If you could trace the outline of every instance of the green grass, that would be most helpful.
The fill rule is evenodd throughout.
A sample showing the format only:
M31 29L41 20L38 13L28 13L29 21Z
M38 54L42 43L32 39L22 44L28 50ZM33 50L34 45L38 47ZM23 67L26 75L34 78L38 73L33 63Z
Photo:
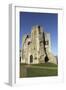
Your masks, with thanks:
M48 67L57 67L57 64L49 63L44 63L40 64L32 64L32 66L37 66Z
M35 68L28 68L27 71L27 77L33 77L46 76L57 76L57 69L53 69L55 70L52 69L48 70L49 69L45 69Z
M58 65L50 63L45 63L41 64L33 64L28 67L26 67L24 66L28 64L20 64L20 78L25 77L34 77L47 76L57 76L58 74ZM50 68L51 67L56 69L48 69L40 68L39 67L45 67ZM36 69L34 66L38 67L38 69L37 67ZM33 66L34 68L30 67ZM24 74L24 76L21 75ZM24 70L25 70L25 71L24 72Z

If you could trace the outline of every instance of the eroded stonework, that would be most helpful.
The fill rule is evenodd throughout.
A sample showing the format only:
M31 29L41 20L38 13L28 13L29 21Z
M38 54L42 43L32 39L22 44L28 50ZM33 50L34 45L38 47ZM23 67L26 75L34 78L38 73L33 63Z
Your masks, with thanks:
M43 28L42 27L37 25L37 26L32 27L32 29L31 34L25 35L22 40L22 44L21 57L21 63L32 64L45 63L49 62L54 63L56 64L57 62L56 57L52 54L51 50L51 46L50 33L44 32L43 33Z

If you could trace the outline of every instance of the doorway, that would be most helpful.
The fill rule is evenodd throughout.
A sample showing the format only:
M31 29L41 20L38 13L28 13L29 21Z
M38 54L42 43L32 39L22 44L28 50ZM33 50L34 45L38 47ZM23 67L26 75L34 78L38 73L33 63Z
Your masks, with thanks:
M33 57L34 56L30 55L30 63L34 62L33 61Z
M46 64L49 60L48 56L46 54L45 58L45 62Z

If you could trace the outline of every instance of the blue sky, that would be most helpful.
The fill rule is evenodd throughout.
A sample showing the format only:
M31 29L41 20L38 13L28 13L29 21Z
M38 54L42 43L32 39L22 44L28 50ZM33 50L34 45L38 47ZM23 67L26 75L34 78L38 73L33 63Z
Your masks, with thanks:
M52 44L51 48L54 55L57 55L58 53L58 15L57 14L49 13L40 13L26 12L20 12L20 49L22 46L22 38L24 35L25 34L29 34L31 31L32 26L37 25L41 25L44 29L45 32L49 32L51 37L51 46Z

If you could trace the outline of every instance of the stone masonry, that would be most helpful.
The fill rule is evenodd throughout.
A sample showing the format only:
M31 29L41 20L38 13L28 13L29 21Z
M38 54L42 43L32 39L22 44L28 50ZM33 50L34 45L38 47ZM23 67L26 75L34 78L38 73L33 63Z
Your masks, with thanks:
M38 25L34 26L33 26L30 34L25 35L22 40L22 44L21 55L21 63L31 64L46 63L48 62L57 64L57 62L56 58L53 54L51 50L51 42L50 33L45 32L43 31L43 27L42 27Z

